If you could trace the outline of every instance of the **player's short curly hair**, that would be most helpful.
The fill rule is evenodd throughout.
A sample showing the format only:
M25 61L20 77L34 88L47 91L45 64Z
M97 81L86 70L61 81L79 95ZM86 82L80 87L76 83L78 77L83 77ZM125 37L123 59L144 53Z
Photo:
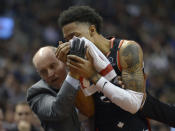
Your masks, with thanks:
M67 24L74 22L82 22L89 23L91 25L95 25L97 32L100 33L102 26L103 20L101 16L93 9L88 6L73 6L71 7L67 10L63 11L60 15L59 19L58 20L59 25L61 28Z

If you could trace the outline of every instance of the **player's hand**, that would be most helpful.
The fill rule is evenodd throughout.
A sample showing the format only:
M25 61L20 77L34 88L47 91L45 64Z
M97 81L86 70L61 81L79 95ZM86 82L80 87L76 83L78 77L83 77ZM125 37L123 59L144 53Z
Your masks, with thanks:
M76 73L81 75L81 77L83 77L87 79L91 79L92 76L97 73L93 65L93 61L91 57L88 52L89 49L88 48L86 54L87 60L82 58L75 55L68 55L67 60L67 65L69 68L71 72L76 72Z
M59 45L55 53L57 58L63 62L64 63L68 62L67 61L67 56L70 50L70 43L69 42L63 43L64 42L59 42Z

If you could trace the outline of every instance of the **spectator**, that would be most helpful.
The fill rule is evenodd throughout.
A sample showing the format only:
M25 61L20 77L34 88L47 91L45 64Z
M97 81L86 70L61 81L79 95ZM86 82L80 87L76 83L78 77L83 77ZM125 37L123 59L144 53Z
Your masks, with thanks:
M15 123L8 127L7 131L39 131L39 128L34 126L33 124L32 126L32 116L33 118L32 114L33 115L31 110L27 102L21 102L17 104L15 108L15 113L14 120L15 118Z

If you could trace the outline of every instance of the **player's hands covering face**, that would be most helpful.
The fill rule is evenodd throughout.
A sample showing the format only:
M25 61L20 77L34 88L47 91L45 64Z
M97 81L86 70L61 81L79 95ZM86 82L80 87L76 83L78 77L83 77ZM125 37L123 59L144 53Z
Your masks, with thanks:
M95 69L93 65L93 60L89 53L89 49L85 47L85 42L83 41L81 41L77 38L72 40L74 41L71 44L70 54L67 57L67 65L69 68L71 72L76 73L85 78L89 79L96 73ZM87 59L84 59L85 55Z

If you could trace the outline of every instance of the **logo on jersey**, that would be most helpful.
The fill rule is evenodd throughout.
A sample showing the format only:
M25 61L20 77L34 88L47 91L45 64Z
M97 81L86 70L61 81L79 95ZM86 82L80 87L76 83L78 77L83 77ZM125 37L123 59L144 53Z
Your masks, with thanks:
M120 128L123 128L124 124L123 122L120 122L116 125Z

